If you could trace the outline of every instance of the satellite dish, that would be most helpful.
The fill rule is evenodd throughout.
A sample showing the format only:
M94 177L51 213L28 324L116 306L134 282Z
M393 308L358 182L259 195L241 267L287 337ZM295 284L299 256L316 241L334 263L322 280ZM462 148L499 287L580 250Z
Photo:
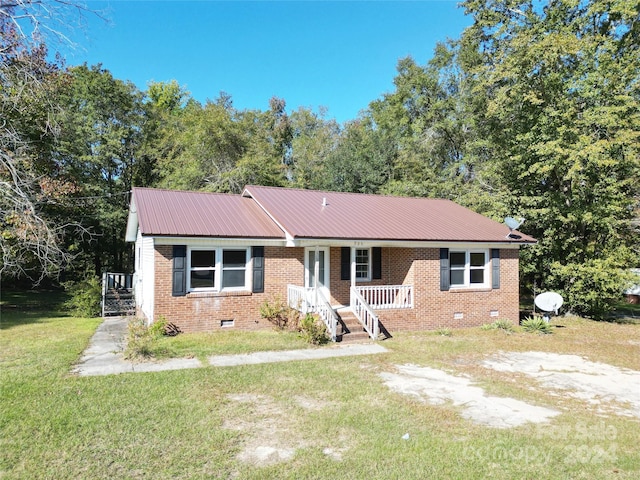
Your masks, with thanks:
M510 231L506 238L508 238L512 236L514 230L515 230L521 225L524 223L525 219L521 217L517 220L511 217L507 217L504 219L504 223L509 227Z
M550 318L549 312L553 312L557 315L560 308L563 304L564 301L562 296L555 292L545 292L536 296L534 300L535 305L546 314L542 315L545 321L549 322Z

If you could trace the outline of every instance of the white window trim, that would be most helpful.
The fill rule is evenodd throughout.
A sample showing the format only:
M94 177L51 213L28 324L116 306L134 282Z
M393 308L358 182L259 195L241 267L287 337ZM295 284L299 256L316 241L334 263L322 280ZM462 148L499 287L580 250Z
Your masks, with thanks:
M372 277L372 248L362 248L356 247L355 250L356 272L356 281L361 282L370 282ZM358 253L357 255L358 250L362 250L367 251L367 273L366 277L357 277L357 267L358 266L357 259Z
M187 292L222 292L245 291L251 291L250 281L251 277L251 265L250 247L230 246L217 246L215 247L197 246L187 248ZM215 251L214 282L214 287L191 288L191 283L191 253L193 251ZM222 288L223 262L223 250L245 250L245 285L238 287L230 287ZM243 270L238 267L229 268L223 270ZM206 268L200 268L201 271Z
M449 260L452 253L465 253L464 280L464 284L454 284L450 283L450 289L463 289L486 288L491 288L491 261L489 249L468 249L460 248L458 249L449 249ZM470 283L470 273L472 269L470 261L471 255L473 253L484 253L485 263L483 267L473 267L474 270L483 269L484 273L483 278L483 283ZM454 270L462 270L462 268L452 268L450 260L449 271Z

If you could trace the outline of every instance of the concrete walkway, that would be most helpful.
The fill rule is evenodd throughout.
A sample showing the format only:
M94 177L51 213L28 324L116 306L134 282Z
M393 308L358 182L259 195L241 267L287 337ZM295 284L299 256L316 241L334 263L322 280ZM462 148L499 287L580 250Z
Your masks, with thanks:
M160 361L138 362L132 362L125 360L123 354L125 346L129 318L125 317L107 317L98 327L82 357L71 372L83 376L105 375L132 372L150 372L203 367L202 363L197 358L179 358ZM315 349L266 352L257 352L250 354L208 356L208 363L213 366L220 367L290 361L309 360L358 355L367 355L388 352L385 348L378 344L351 344L343 346L338 345Z

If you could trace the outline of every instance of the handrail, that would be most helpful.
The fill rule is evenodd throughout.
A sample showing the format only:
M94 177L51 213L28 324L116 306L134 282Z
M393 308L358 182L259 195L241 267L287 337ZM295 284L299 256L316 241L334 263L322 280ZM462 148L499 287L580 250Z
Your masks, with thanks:
M133 274L125 273L103 272L103 286L106 290L111 289L121 290L122 289L131 289L133 286Z
M323 320L329 332L332 341L336 342L337 336L337 326L339 319L337 314L330 304L324 296L321 291L317 291L318 301L318 305L316 305L317 312L322 320Z
M357 288L352 286L350 289L350 306L356 317L373 340L377 339L379 335L379 319L371 307L362 295L358 292Z
M381 285L379 286L356 286L357 291L361 294L365 301L374 309L390 309L413 308L413 285Z
M288 293L288 303L289 307L297 310L305 314L311 312L317 313L326 326L331 337L332 341L336 341L337 335L337 325L339 320L338 316L320 290L317 291L317 303L316 305L315 290L311 287L302 287L294 285L288 285L287 291Z

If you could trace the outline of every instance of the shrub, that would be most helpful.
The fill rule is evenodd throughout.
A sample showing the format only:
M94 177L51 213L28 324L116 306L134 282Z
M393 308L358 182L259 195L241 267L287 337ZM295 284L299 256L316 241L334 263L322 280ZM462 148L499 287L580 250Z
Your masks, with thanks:
M299 314L296 310L292 309L278 296L276 296L270 301L265 301L260 307L260 311L261 317L266 319L273 324L276 329L282 331L288 329L295 330L299 330Z
M435 331L435 334L442 336L452 336L452 333L450 329L446 328L440 328Z
M300 336L309 343L315 345L319 345L326 344L330 339L325 325L317 317L310 313L307 313L300 323Z
M534 317L528 317L523 320L521 326L525 332L543 334L549 334L553 333L552 326L541 317L538 316Z
M167 321L164 316L160 315L157 320L148 327L149 333L152 337L156 338L160 338L161 336L165 335L165 328L167 325Z
M64 307L75 316L84 317L97 317L101 315L101 308L102 288L100 280L97 276L89 275L77 282L71 281L62 284L71 297L64 303Z
M626 262L619 260L625 258L626 252L622 249L616 254L620 258L589 259L583 262L564 265L559 262L554 262L550 269L550 283L563 295L565 302L565 310L568 306L572 312L581 316L599 320L608 318L622 298L622 293L631 280L631 274L624 266Z
M123 356L127 359L147 358L153 355L153 348L155 343L161 334L159 335L149 327L147 327L143 319L136 318L130 321L128 327L127 345Z
M497 320L497 321L487 324L482 325L481 328L483 330L502 330L508 333L514 332L514 327L512 323L508 320Z

